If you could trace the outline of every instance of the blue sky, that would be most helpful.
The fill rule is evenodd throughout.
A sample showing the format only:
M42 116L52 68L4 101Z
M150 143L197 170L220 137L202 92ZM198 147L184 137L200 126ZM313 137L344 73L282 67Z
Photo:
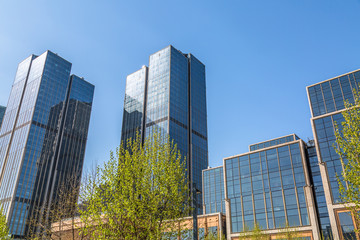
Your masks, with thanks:
M96 86L85 161L87 169L108 159L109 151L115 149L120 140L125 81L127 75L148 64L149 55L170 44L184 52L191 52L206 65L209 150L209 161L211 166L221 165L224 157L247 152L250 144L295 132L305 140L312 137L309 109L305 86L360 68L360 0L261 0L214 1L204 0L91 1L69 0L55 1L1 0L0 5L0 105L6 105L18 63L32 53L39 54L49 49L73 63L72 72L83 77Z

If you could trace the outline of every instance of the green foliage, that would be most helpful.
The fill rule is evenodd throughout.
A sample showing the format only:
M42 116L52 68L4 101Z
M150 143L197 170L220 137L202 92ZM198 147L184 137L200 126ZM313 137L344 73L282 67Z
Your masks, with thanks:
M239 239L244 240L270 240L270 234L264 232L264 228L263 230L260 225L256 222L252 230L247 226L246 225L243 232L240 236ZM279 229L278 237L279 239L294 240L299 240L303 239L299 233L296 228L291 227L287 224L281 229Z
M111 152L109 161L105 163L103 167L98 167L95 174L89 178L80 195L84 208L80 210L80 216L84 226L82 230L84 234L94 239L160 239L166 237L166 233L178 233L180 224L178 219L188 215L189 211L189 193L185 168L185 163L173 142L158 132L154 132L142 145L139 134L135 139L127 141L125 149L123 144L117 149L115 153Z
M344 170L338 178L340 196L343 202L348 203L353 203L348 205L349 210L351 211L355 218L357 223L359 223L360 217L359 211L360 207L360 107L359 109L360 102L359 93L354 90L355 104L350 104L347 100L345 103L346 110L342 112L344 119L340 126L335 123L335 133L337 146L334 146L337 153L340 155Z
M256 222L252 230L247 226L245 224L244 232L239 238L239 239L244 240L266 240L270 239L269 235L263 232L263 230L261 226Z
M4 212L2 207L0 207L0 239L11 239L7 225L6 216L2 213Z

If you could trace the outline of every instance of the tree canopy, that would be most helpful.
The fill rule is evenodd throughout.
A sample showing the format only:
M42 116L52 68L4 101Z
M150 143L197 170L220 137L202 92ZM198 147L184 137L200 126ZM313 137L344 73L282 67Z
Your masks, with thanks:
M0 239L10 239L9 231L8 228L7 224L6 217L3 213L3 209L4 208L0 207Z
M134 139L128 139L125 149L123 142L116 151L110 153L110 158L102 167L98 167L94 175L89 178L80 196L84 206L80 213L81 220L84 224L83 233L97 239L159 239L167 234L176 234L180 231L177 220L189 214L189 192L185 167L185 162L176 146L170 139L159 132L155 132L142 143L139 135Z

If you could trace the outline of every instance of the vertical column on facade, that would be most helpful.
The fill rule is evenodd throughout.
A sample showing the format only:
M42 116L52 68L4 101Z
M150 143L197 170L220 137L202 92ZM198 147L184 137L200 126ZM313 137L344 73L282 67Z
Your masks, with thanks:
M319 220L317 214L315 200L314 201L315 196L311 185L309 169L309 163L308 165L306 155L304 151L305 147L305 145L303 141L301 141L300 144L301 148L301 152L304 169L306 184L305 188L304 186L304 190L306 201L308 206L308 210L310 221L311 226L312 228L313 238L316 239L320 239L320 233Z
M148 67L144 66L143 68L145 69L145 80L144 95L143 112L141 130L141 140L143 145L145 141L145 139L146 133L145 135L146 127L146 113L147 97L148 79L149 70Z
M226 231L227 239L230 240L231 240L231 211L230 199L225 199L226 216Z
M329 180L328 181L326 166L326 162L323 162L321 156L318 142L317 141L317 137L314 123L314 119L311 119L311 124L313 132L315 144L319 162L319 166L325 197L328 211L333 238L335 240L340 240L338 228L337 229L336 217L333 208L332 202L332 198Z

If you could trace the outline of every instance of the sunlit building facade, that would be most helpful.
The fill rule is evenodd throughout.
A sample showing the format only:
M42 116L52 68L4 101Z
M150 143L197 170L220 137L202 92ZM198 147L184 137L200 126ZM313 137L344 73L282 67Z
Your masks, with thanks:
M226 209L227 227L227 236L231 239L236 239L244 232L254 229L255 224L257 224L270 235L280 234L285 227L297 228L305 239L318 239L319 233L315 201L310 176L308 169L308 162L306 152L306 144L294 134L280 138L268 145L249 152L224 159L224 170Z
M144 137L145 115L145 105L146 89L148 69L145 65L141 69L127 76L126 82L125 93L124 107L122 127L121 141L125 144L128 139L135 139L137 134L141 135L138 137Z
M9 99L0 133L0 201L6 214L10 231L13 237L21 239L26 237L34 224L40 213L39 208L50 209L57 200L60 186L68 186L72 181L72 186L79 186L81 177L94 90L93 85L74 75L70 75L71 63L49 51L47 51L39 56L32 55L19 64Z
M312 116L311 120L318 159L324 194L324 198L327 208L329 220L322 224L323 233L325 230L330 239L351 239L355 238L354 230L356 227L352 220L352 216L346 211L340 197L338 181L336 176L341 176L343 168L340 158L334 149L335 143L335 122L341 127L341 121L344 121L342 114L344 110L344 100L349 101L349 103L354 103L354 99L353 90L359 90L360 76L360 69L352 72L333 78L324 81L307 87L310 107ZM331 232L326 230L331 229Z
M202 170L207 168L208 162L207 123L206 96L205 65L191 54L184 54L171 45L151 55L149 61L149 68L145 67L128 76L126 82L126 86L122 132L121 137L123 144L128 139L135 136L138 131L143 139L148 136L155 130L168 134L177 146L183 156L186 157L186 162L190 184L194 183L197 190L202 191ZM201 194L197 194L197 202L199 206L201 203ZM198 206L199 213L201 213L202 207Z

